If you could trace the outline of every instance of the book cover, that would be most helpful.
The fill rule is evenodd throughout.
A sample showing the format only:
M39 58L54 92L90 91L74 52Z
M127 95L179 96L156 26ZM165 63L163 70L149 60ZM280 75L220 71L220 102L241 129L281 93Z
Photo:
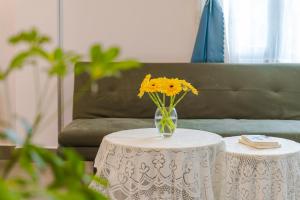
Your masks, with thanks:
M242 135L241 138L246 141L250 143L256 144L259 145L278 145L278 142L273 139L273 138L263 135Z

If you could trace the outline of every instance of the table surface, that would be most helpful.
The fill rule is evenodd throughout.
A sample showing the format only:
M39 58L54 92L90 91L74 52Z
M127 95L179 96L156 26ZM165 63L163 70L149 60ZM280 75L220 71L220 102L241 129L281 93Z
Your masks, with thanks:
M166 138L161 137L156 129L152 128L148 128L146 129L134 129L121 131L110 134L103 139L110 143L123 146L127 146L139 148L143 148L166 149L179 149L200 147L212 145L215 145L222 142L222 137L216 134L204 131L198 130L186 129L182 129L178 128L172 137Z
M232 137L222 138L225 142L226 146L226 152L231 153L235 153L240 154L254 156L252 155L263 156L269 156L286 155L295 153L300 152L300 144L296 142L287 139L272 137L273 138L281 144L281 148L265 149L258 149L244 145L238 142L240 136L234 136L236 137Z

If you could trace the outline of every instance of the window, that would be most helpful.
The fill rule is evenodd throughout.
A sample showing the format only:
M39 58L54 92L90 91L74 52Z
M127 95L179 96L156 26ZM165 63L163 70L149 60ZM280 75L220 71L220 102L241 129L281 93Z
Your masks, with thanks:
M230 62L256 63L277 62L282 62L287 63L296 62L300 62L300 0L223 0L227 46L228 52L228 56L227 60Z

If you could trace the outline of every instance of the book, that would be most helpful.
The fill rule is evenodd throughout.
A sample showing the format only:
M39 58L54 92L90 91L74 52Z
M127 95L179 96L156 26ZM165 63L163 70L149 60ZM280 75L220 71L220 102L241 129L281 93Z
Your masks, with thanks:
M278 148L282 146L273 138L263 135L242 135L239 140L239 142L245 145L259 149L263 149Z
M241 135L241 138L246 141L257 144L262 145L275 145L279 143L273 138L263 135Z

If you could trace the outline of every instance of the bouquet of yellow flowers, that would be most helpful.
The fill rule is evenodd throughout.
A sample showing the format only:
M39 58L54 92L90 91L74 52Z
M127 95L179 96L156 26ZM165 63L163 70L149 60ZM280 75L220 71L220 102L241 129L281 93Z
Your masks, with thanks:
M155 123L157 128L158 128L159 132L165 136L171 136L174 132L176 128L177 124L177 114L175 108L178 103L187 95L187 93L191 92L196 95L198 95L198 90L190 83L184 80L176 78L165 78L167 77L153 78L151 80L151 76L149 73L144 79L141 84L141 86L138 95L141 99L146 92L157 107Z

